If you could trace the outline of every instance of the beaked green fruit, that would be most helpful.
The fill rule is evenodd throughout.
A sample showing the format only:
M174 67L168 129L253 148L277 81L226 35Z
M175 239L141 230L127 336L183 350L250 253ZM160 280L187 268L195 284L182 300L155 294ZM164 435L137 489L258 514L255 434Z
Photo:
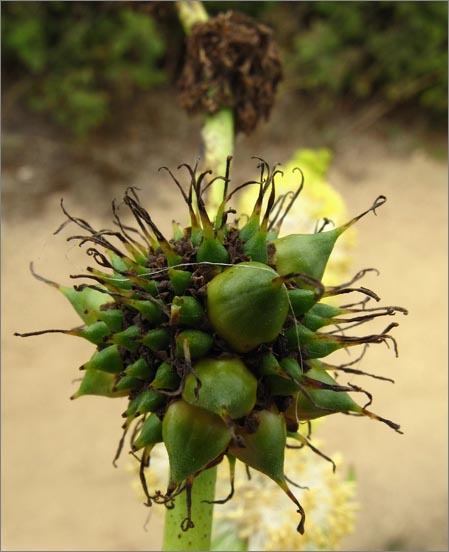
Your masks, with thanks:
M180 332L176 337L176 349L177 355L181 358L185 357L184 347L187 345L191 360L200 358L207 355L212 347L213 343L213 337L208 333L197 330L192 330L188 329Z
M179 378L174 367L170 363L166 361L161 364L158 368L154 379L150 386L154 389L158 389L173 390L177 388L179 384Z
M140 327L136 325L133 325L120 332L115 333L112 338L113 343L117 345L122 347L131 352L135 352L139 348L140 344L141 331Z
M91 359L82 367L87 370L93 369L111 373L120 373L123 369L123 362L117 345L115 344L95 352Z
M115 390L119 391L123 390L127 390L129 391L133 389L138 389L136 388L141 387L142 381L137 378L133 376L129 376L125 375L119 379L115 386Z
M152 351L160 351L164 350L169 346L170 342L170 334L166 328L161 327L156 329L150 330L144 335L142 339L142 343Z
M285 335L287 342L287 347L289 351L296 351L301 350L303 356L311 359L322 358L348 345L343 342L337 340L331 335L322 334L312 331L302 324L294 324L286 330Z
M169 278L174 291L178 295L183 295L191 284L192 273L187 271L170 268L168 272Z
M265 474L280 485L284 480L284 453L286 442L286 426L284 418L281 414L267 410L261 410L252 414L251 416L256 428L254 432L237 429L238 434L241 438L244 446L232 445L229 450L231 454L249 466Z
M162 427L163 440L168 452L170 467L170 482L179 485L187 478L206 468L211 462L224 453L231 439L231 433L220 417L201 408L192 405L180 399L169 406L163 420Z
M258 362L256 366L256 373L258 377L273 375L277 375L282 374L282 370L280 366L279 362L274 354L270 352L266 352L260 357Z
M153 389L147 389L140 393L132 400L130 402L126 411L125 416L130 418L153 411L160 407L164 403L165 399L164 395Z
M112 332L118 332L122 330L123 323L124 317L122 309L110 309L108 310L104 310L95 312L95 316L97 319L106 323Z
M316 331L321 328L334 323L334 317L344 313L342 309L323 303L316 303L309 311L305 313L302 321L305 326L312 331Z
M138 436L132 445L133 450L137 451L146 446L153 445L157 443L162 442L163 438L162 433L162 423L158 416L153 412L145 421Z
M264 381L267 385L272 395L279 396L288 396L293 395L298 391L301 380L302 373L302 369L298 362L295 359L286 357L280 360L279 365L279 371L270 373L267 371Z
M189 326L195 328L200 326L204 320L204 312L200 303L192 296L175 296L171 306L171 314L170 323L173 325Z
M116 271L120 272L124 272L128 270L134 266L134 264L131 260L127 258L123 258L119 256L113 251L109 251L108 256L112 266Z
M115 390L116 376L112 373L107 372L91 368L86 370L78 390L71 396L71 400L84 395L94 395L107 397L111 398L124 396L128 394L130 390L118 391Z
M72 287L58 286L58 288L70 302L78 314L86 324L91 324L97 321L96 311L100 310L100 307L113 301L112 297L106 293L101 292L87 287L79 291L76 290Z
M250 413L256 403L257 381L253 374L248 369L242 361L236 358L218 359L204 358L194 365L193 369L201 384L198 393L198 400L195 393L199 383L192 372L187 376L182 397L188 403L204 408L209 411L222 416L227 416L233 419L238 419Z
M277 375L269 375L264 378L264 383L267 385L271 395L276 396L289 396L293 395L298 391L299 387L292 379Z
M138 311L142 316L146 320L151 323L156 324L160 322L162 318L162 313L160 309L154 302L145 300L136 300L131 299L127 301L127 305L132 308Z
M321 280L329 258L337 240L343 231L342 226L329 231L310 234L293 234L274 240L275 252L273 261L279 274L283 276L288 274L297 273L305 274L312 277L317 280Z
M245 253L252 261L256 261L264 264L268 264L268 255L266 237L266 233L259 230L247 241L244 244L243 248Z
M229 255L227 250L223 244L217 239L212 237L207 237L205 236L198 250L196 257L196 263L204 263L202 262L210 263L229 263Z
M251 424L254 428L241 429L237 428L237 434L243 442L232 444L228 452L249 466L263 473L276 482L297 506L301 519L297 529L300 533L304 535L304 527L305 515L302 507L289 488L284 473L284 457L287 436L286 423L283 415L274 410L262 410L251 414Z
M311 309L318 299L316 292L308 289L297 288L297 289L288 290L288 294L291 307L296 317L298 317L304 314Z
M96 345L99 345L105 343L106 339L111 333L109 326L103 321L99 321L94 323L87 326L80 330L72 330L73 334L82 337L87 340Z
M308 395L307 397L304 392L299 392L296 404L296 412L299 420L310 420L337 412L355 412L360 413L361 409L346 391L337 391L322 389L315 389L307 388L307 383L303 382ZM325 369L320 367L318 362L314 361L314 366L304 375L314 380L329 385L339 385L337 381L329 375Z
M134 363L130 364L126 367L125 372L127 376L133 377L145 380L145 379L149 380L154 378L155 373L155 369L147 363L145 359L141 357L136 361Z
M151 279L152 277L151 271L145 266L138 265L136 264L133 268L137 276L134 276L128 272L128 276L132 282L154 297L157 297L159 294L158 286L156 281Z
M210 322L215 330L236 352L243 353L249 352L261 344L271 342L279 335L287 316L289 307L287 290L276 272L266 265L256 262L244 262L231 267L215 277L207 286L207 307Z
M114 271L111 276L105 276L99 271L92 272L97 275L101 275L102 279L106 285L110 284L119 289L123 290L128 291L132 289L132 282L128 278L124 278L124 276L119 273Z
M302 375L302 368L296 360L292 358L286 357L280 360L280 365L285 375L294 380L299 381Z

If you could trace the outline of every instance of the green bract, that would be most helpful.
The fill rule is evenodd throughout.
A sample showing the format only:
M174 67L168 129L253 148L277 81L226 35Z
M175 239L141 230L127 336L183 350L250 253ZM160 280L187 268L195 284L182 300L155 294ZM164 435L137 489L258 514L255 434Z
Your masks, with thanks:
M325 232L278 237L281 225L301 190L301 181L297 193L276 198L275 179L277 171L260 161L260 180L245 182L230 192L230 162L228 158L226 175L215 178L224 181L224 199L214 220L210 220L202 195L215 180L187 165L179 167L188 173L190 183L186 191L170 170L166 169L179 189L190 215L190 226L183 230L174 225L174 238L169 240L161 233L131 187L125 193L124 202L136 220L136 228L123 224L113 204L115 230L95 230L84 219L73 217L62 207L69 221L82 229L84 233L68 238L89 245L87 252L98 264L77 277L89 280L75 287L63 287L32 272L39 279L62 291L80 316L84 325L70 330L48 330L17 335L25 336L53 332L85 338L97 347L83 366L83 380L72 398L88 395L129 398L124 413L124 437L134 423L130 445L135 454L140 454L141 479L149 504L170 502L181 491L189 493L197 475L220 462L226 456L234 466L236 459L272 478L295 503L301 517L297 530L304 532L304 511L290 490L284 472L284 451L289 437L318 450L298 431L301 423L341 411L380 420L399 432L399 426L357 404L354 393L370 395L358 386L338 383L329 372L365 374L347 364L336 366L322 360L337 349L384 342L397 346L389 331L398 324L390 323L383 332L354 337L346 334L345 328L369 322L373 318L407 311L398 307L367 307L369 300L380 300L373 291L352 285L368 271L361 271L349 282L332 288L320 282L337 238L361 217L381 206L386 198L380 195L369 209L344 225ZM162 441L167 449L170 463L170 481L167 491L148 492L144 473L153 447ZM259 186L258 198L245 224L228 221L232 196L248 185ZM350 293L363 295L363 300L339 307L326 303L327 298ZM185 531L194 524L189 510L182 526Z

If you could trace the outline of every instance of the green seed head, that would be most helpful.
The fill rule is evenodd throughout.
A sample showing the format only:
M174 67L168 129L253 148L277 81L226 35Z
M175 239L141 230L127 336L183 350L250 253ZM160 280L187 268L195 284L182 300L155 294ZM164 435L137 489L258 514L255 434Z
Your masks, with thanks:
M284 472L284 453L288 436L316 450L298 430L301 422L336 413L354 413L382 421L399 432L397 425L357 404L355 394L371 396L355 385L341 385L328 372L364 374L349 363L338 367L321 360L339 349L384 342L397 346L389 331L398 324L390 324L382 333L351 337L344 328L366 323L375 317L407 311L398 307L368 307L367 302L380 299L370 290L352 285L367 272L360 271L351 282L328 288L320 280L338 237L361 217L379 207L386 199L381 195L370 209L338 228L309 235L278 236L282 222L302 189L302 180L295 194L276 197L274 179L277 171L261 160L260 180L246 182L229 192L231 158L227 160L223 200L213 222L209 216L202 196L213 180L206 181L209 173L182 164L178 170L187 170L190 183L186 190L168 168L186 204L192 226L183 230L175 224L173 239L166 239L142 205L133 187L127 190L123 201L136 221L135 228L122 224L114 205L115 230L95 230L81 218L75 218L62 208L70 222L80 227L86 235L69 237L89 246L87 253L99 265L72 277L85 279L81 285L66 288L33 273L35 277L63 292L83 321L83 326L67 330L47 330L18 335L22 336L57 333L85 338L97 347L91 358L84 364L82 381L72 398L88 395L126 398L124 433L117 455L131 426L131 450L140 454L142 482L154 444L163 442L169 454L170 483L166 493L151 495L144 484L149 506L154 502L168 503L178 494L189 488L198 474L228 457L233 467L236 459L272 478L296 504L301 520L297 530L304 532L304 512L288 487ZM235 193L250 184L259 186L258 197L245 225L228 219L232 211L229 204ZM362 294L362 301L337 307L326 302L328 298L350 293Z

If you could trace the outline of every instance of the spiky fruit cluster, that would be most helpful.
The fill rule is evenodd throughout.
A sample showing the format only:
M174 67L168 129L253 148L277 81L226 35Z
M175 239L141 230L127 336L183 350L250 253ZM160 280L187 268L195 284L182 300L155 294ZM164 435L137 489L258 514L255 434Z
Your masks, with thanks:
M85 220L73 217L62 207L68 221L76 224L86 233L68 238L89 245L87 252L100 267L88 267L86 274L71 276L95 281L68 288L35 276L63 291L85 324L72 330L49 330L18 335L25 336L57 331L89 339L98 349L82 368L84 376L74 398L89 394L110 397L129 397L118 454L131 427L131 451L140 453L141 479L150 506L154 502L170 505L174 497L185 490L189 497L195 477L227 457L231 467L231 480L236 459L274 479L295 504L301 517L297 530L303 534L305 513L288 486L284 470L284 450L290 437L318 452L298 430L301 422L338 412L375 417L399 432L399 426L357 404L348 392L365 392L355 385L340 386L329 372L362 373L348 365L336 366L321 360L336 350L363 344L390 342L397 347L389 332L396 324L391 324L381 333L358 337L345 336L343 328L365 323L378 316L407 312L399 307L366 307L367 301L379 299L375 293L363 287L351 287L366 271L359 272L350 283L328 288L320 282L337 238L361 217L381 206L386 198L380 195L369 209L342 226L325 231L321 226L315 234L278 236L283 221L298 196L303 184L302 180L296 192L276 198L275 177L280 171L260 159L260 179L241 184L229 192L231 158L227 160L226 174L206 182L210 171L198 173L196 166L181 165L191 179L187 192L170 170L165 167L182 194L190 215L191 225L182 231L176 224L173 239L167 241L140 203L134 188L127 189L124 199L138 226L124 225L113 202L115 230L95 230ZM164 442L170 460L170 481L166 492L149 493L144 474L155 443ZM229 221L228 203L235 193L252 184L260 189L253 210L245 224ZM203 197L206 190L218 179L224 180L224 199L213 221L209 217ZM352 292L363 294L363 301L340 307L326 303L324 299ZM181 527L185 530L194 525L189 510ZM322 331L327 326L338 326L338 331Z

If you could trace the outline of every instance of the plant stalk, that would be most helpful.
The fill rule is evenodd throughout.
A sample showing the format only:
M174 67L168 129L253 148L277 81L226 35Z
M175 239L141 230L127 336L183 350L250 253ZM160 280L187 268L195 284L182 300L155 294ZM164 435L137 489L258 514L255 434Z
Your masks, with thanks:
M191 0L187 1L183 0L176 1L176 7L178 14L178 16L186 34L188 34L192 28L196 23L203 23L207 21L209 17L201 1L195 0Z
M201 133L204 146L204 167L213 171L214 175L219 176L225 175L226 164L226 160L228 156L233 154L234 144L234 116L231 108L224 108L212 115L207 115ZM208 212L211 217L215 216L217 210L223 199L225 182L219 180L212 185L208 197Z
M233 109L229 108L223 108L213 114L206 114L201 134L204 152L203 168L212 171L215 176L224 175L226 167L226 160L228 156L233 155L235 134ZM195 0L190 1L180 1L176 2L179 18L187 35L196 23L205 23L209 17L201 1ZM218 180L209 191L208 198L208 212L211 218L215 217L218 206L222 203L225 183Z
M174 500L175 508L166 510L163 546L163 551L193 551L210 550L211 544L212 525L213 517L213 504L204 503L204 500L214 501L217 470L216 466L205 471L195 478L192 488L192 519L194 527L185 532L181 528L181 524L187 514L186 495L185 491L178 495Z

